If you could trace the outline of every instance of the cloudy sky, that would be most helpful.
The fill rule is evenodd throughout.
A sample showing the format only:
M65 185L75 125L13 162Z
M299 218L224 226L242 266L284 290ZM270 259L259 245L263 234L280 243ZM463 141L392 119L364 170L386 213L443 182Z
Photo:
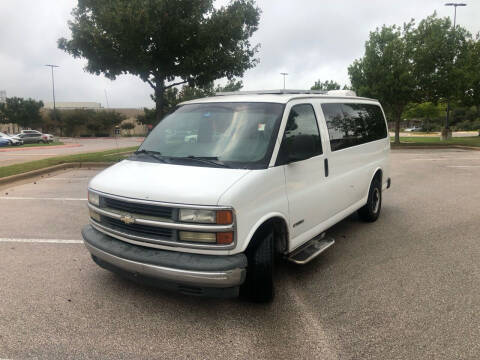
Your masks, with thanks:
M446 1L427 0L256 0L262 12L260 25L252 40L253 44L262 44L258 56L261 64L244 75L244 90L283 88L282 72L288 72L287 88L309 88L316 79L331 79L343 84L348 83L347 67L353 60L362 56L364 44L370 31L383 24L400 24L412 18L419 20L437 11L440 16L453 16L453 8L443 6ZM57 48L56 40L61 37L70 37L67 25L72 8L76 5L76 0L0 0L0 90L7 90L7 96L30 97L38 100L51 101L51 74L44 64L56 64L60 66L55 73L56 95L58 101L94 101L106 106L105 91L111 107L132 107L153 106L150 98L151 88L136 77L125 75L112 81L100 76L91 75L83 71L84 61L74 59ZM473 33L480 32L480 0L466 0L469 6L458 9L457 22ZM225 4L228 0L217 0L217 4Z

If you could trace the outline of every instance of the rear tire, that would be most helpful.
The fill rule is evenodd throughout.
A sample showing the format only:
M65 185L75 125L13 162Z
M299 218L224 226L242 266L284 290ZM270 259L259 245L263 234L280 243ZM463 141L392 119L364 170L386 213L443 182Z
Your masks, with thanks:
M270 228L267 233L259 234L258 241L254 242L252 248L248 249L246 253L247 253L248 262L246 279L241 288L241 295L251 301L264 303L272 301L274 297L274 284L273 280L274 266L274 237L273 232Z
M379 177L375 177L370 186L368 197L367 204L358 210L358 214L361 219L366 222L373 222L377 220L379 216L381 211L382 197L382 190L381 181Z

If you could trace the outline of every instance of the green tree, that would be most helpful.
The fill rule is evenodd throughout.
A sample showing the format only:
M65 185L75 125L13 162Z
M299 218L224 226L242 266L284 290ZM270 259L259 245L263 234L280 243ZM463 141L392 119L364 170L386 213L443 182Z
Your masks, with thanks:
M138 76L152 87L156 104L156 117L159 122L163 114L164 94L167 89L182 84L203 87L216 79L227 77L242 76L244 71L256 65L257 61L254 57L258 46L252 47L249 40L253 33L257 30L260 13L253 0L233 0L226 6L215 9L212 0L113 0L109 1L79 0L78 5L73 11L73 19L69 24L71 39L62 38L58 40L58 47L77 58L86 58L88 62L86 67L87 71L98 75L103 73L107 78L114 79L121 74L128 73Z
M465 29L459 26L453 29L449 18L439 18L434 14L421 21L416 29L410 33L409 42L411 46L411 60L414 65L414 74L421 101L428 101L436 103L442 101L447 102L446 115L446 129L449 122L450 104L463 97L467 89L467 76L466 67L468 62L467 57L468 41L471 36Z
M230 79L227 84L224 86L217 85L215 92L231 92L240 91L243 87L243 82L242 80Z
M124 130L128 131L129 134L131 134L131 130L135 128L135 125L133 123L129 122L126 122L122 123L120 127L121 127L122 130Z
M465 105L470 106L475 106L477 111L477 116L480 117L480 33L475 38L468 41L467 46L467 59L466 63L467 81L467 89L463 95L462 101Z
M311 90L319 90L324 91L335 90L339 90L341 87L341 85L336 82L332 80L328 80L324 82L320 81L322 80L318 80L314 82L316 83L311 87Z
M156 122L156 111L157 110L153 109L144 108L144 114L137 115L136 119L138 124L153 126Z
M11 98L7 98L2 110L1 111L3 114L4 122L14 123L23 128L31 128L38 127L42 125L42 118L39 110L43 107L43 102L30 99L25 99L17 97L13 97Z
M348 70L352 86L358 95L379 99L386 111L393 119L395 123L395 143L401 142L399 137L401 116L407 104L415 100L415 91L416 83L413 74L413 65L411 61L411 49L407 40L412 29L413 21L401 27L395 26L385 26L370 33L369 38L365 45L365 53L362 58L356 60L349 66Z

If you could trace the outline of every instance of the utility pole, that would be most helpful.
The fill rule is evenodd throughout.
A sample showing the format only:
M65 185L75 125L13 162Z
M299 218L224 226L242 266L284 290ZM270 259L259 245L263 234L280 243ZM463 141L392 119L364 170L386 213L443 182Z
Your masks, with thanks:
M285 72L283 72L279 74L283 75L283 89L285 89L285 82L286 76L289 74Z
M442 132L441 137L442 140L446 140L450 138L452 135L449 126L450 103L450 98L447 99L446 119L445 124L445 128ZM453 6L454 8L454 20L453 24L454 38L454 42L456 39L456 19L457 7L463 7L468 5L465 3L446 3L445 6ZM455 59L452 59L452 64L454 60Z
M56 122L56 108L55 93L54 76L54 74L53 69L59 67L59 66L51 64L48 64L44 65L51 68L52 85L53 97L53 107L54 119Z

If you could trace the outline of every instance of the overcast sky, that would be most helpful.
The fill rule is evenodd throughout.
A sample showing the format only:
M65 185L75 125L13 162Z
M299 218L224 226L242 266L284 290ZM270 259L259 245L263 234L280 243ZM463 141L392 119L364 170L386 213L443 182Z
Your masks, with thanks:
M365 42L370 31L383 24L401 24L412 18L419 20L437 11L440 16L453 16L453 8L443 6L446 1L428 0L256 0L262 11L260 25L252 40L252 44L260 43L261 47L257 56L261 64L245 73L243 80L244 90L267 89L277 89L283 87L281 72L288 72L287 88L308 89L317 79L334 80L342 84L348 83L347 67L353 60L362 56ZM50 71L43 64L56 64L60 66L55 72L56 101L94 101L106 106L105 91L108 96L110 107L133 107L154 106L150 99L151 88L136 77L126 75L118 77L115 81L86 73L83 69L85 61L75 59L57 48L56 42L59 37L70 37L67 23L72 9L76 4L77 0L0 0L0 90L7 90L7 96L31 97L38 100L51 101L52 97ZM457 22L473 33L480 32L480 0L466 0L468 7L458 8ZM225 4L228 0L218 0L216 4Z

